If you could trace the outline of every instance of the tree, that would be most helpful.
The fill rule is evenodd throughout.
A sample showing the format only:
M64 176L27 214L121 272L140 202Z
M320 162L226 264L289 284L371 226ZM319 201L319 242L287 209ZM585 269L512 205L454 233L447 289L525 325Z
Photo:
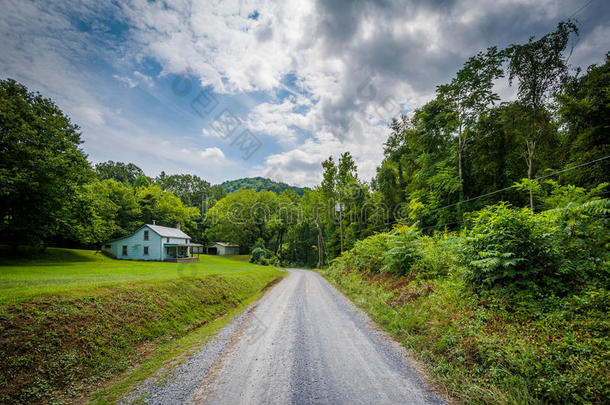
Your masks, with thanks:
M467 136L478 118L488 107L499 100L499 96L492 90L495 80L504 76L501 66L505 58L504 52L498 51L496 47L491 47L485 52L480 52L468 60L449 84L438 86L437 91L439 99L451 109L457 131L458 173L460 184L460 201L464 196L463 157L467 144Z
M16 249L19 244L42 246L57 234L62 221L71 216L71 206L75 203L81 187L93 177L93 173L80 146L82 142L78 126L74 125L53 102L37 93L29 92L26 87L9 79L0 81L0 232L5 242L10 244Z
M125 236L135 231L141 224L141 212L133 191L129 186L115 180L111 179L103 181L94 181L83 186L76 196L76 201L71 208L72 215L63 220L59 241L61 245L70 244L82 244L99 247L102 243L110 239Z
M139 167L132 163L127 164L120 162L107 161L95 165L95 171L99 180L113 179L122 183L134 185L140 176L145 176L144 172Z
M607 53L605 63L599 66L595 65L589 66L585 75L579 77L579 72L564 83L561 93L557 97L559 107L558 111L562 122L565 126L562 149L567 159L566 165L577 165L597 160L610 154L610 94L610 53ZM592 187L598 183L610 181L610 158L595 164L565 174L566 178L579 185Z
M256 192L252 190L241 190L229 194L214 205L207 213L205 217L205 222L207 226L206 235L209 240L231 242L239 244L242 251L249 252L256 241L261 238L268 247L272 237L277 228L278 197L275 193L267 191Z
M509 69L509 81L511 85L516 79L518 83L518 95L521 103L529 109L531 126L530 133L525 137L527 170L528 179L532 180L534 167L534 159L537 145L548 131L545 131L548 121L546 106L548 99L558 88L562 80L566 78L568 70L567 60L564 54L570 35L574 34L578 35L578 28L572 20L559 22L556 30L535 41L533 36L529 39L528 43L520 45L512 45L508 50L510 56ZM534 210L534 196L530 191L530 208Z
M193 207L189 207L183 204L182 201L171 192L162 190L158 185L154 184L146 187L141 187L136 190L136 197L142 213L142 218L145 223L151 223L154 219L157 224L172 227L174 227L179 221L187 232L195 227L194 220L200 216L199 208Z
M164 191L170 191L181 199L183 203L189 206L201 206L210 195L210 183L195 175L185 174L181 174L167 175L162 171L160 175L155 179L155 183L159 185Z

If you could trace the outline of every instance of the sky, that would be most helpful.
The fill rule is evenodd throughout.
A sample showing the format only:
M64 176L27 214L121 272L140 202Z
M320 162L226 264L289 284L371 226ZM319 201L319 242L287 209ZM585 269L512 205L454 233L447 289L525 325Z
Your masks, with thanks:
M610 44L610 2L605 0L467 0L352 1L264 0L224 1L79 0L55 1L0 0L0 79L11 78L50 98L82 129L83 149L92 163L110 160L135 163L153 178L160 173L193 173L213 183L244 177L262 176L300 186L313 186L321 180L321 161L349 150L354 155L361 179L370 180L383 157L383 144L389 133L388 123L399 114L408 114L432 98L437 85L449 82L468 57L490 46L504 47L552 32L560 19L577 18L581 34L570 42L570 64L583 67L603 61ZM495 87L505 101L513 97L515 91L504 80Z

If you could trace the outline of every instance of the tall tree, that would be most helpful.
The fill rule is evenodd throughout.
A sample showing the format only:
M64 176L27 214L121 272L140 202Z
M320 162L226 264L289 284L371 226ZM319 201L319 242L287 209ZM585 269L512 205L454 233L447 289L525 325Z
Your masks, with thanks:
M154 219L157 224L166 226L173 227L179 222L187 230L191 229L195 226L194 222L196 218L200 217L200 212L198 208L185 206L179 198L169 191L164 191L158 185L154 184L147 187L139 187L136 192L136 197L142 213L143 222L151 224Z
M610 53L606 53L604 64L589 66L585 75L577 74L567 80L557 98L559 106L558 112L565 127L563 142L563 152L567 159L566 165L582 164L600 159L610 154ZM566 178L578 185L591 187L595 186L600 182L610 182L610 159L606 159L599 162L565 174Z
M61 222L72 215L71 207L75 202L81 186L93 178L93 173L85 155L79 147L82 142L79 128L50 100L37 93L29 92L26 87L12 80L0 80L0 234L5 243L9 243L15 248L20 244L42 246L58 232Z
M528 180L532 179L534 170L534 160L537 146L547 131L545 131L548 124L548 114L546 110L549 97L557 90L562 81L567 77L568 71L567 59L565 55L565 51L571 34L578 34L578 28L572 20L560 22L555 31L535 40L532 36L526 44L518 45L512 45L508 50L510 55L509 70L509 81L512 86L513 81L518 81L518 95L521 103L528 108L530 114L531 128L530 133L525 137ZM530 190L530 209L534 209L534 194Z
M210 197L210 183L195 175L187 174L181 174L167 175L163 170L160 175L155 179L155 183L159 185L164 191L170 191L181 199L183 203L189 206L201 206L204 202L206 198Z
M452 125L456 126L457 136L457 153L458 173L460 184L460 201L464 196L463 162L464 153L468 143L467 136L480 115L491 105L493 105L500 98L492 89L496 80L504 75L501 66L505 58L505 52L498 51L496 47L489 47L486 52L481 52L470 58L466 62L449 84L438 86L437 93L439 98L452 112L453 119Z
M103 181L104 180L113 179L122 183L134 185L140 176L145 176L141 168L132 163L126 164L122 162L107 161L96 164L95 167L96 174L99 180Z

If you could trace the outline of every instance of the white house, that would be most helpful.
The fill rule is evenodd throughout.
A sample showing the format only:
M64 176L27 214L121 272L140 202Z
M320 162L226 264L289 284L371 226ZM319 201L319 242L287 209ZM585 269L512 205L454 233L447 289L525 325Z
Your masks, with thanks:
M239 245L223 242L217 242L207 247L207 253L217 255L239 255Z
M146 224L141 227L132 235L109 241L103 245L102 250L109 253L118 259L133 260L148 260L181 262L194 261L198 261L198 258L192 257L192 250L201 246L200 244L191 243L191 237L180 230L180 223L178 223L176 228L165 227L154 224Z

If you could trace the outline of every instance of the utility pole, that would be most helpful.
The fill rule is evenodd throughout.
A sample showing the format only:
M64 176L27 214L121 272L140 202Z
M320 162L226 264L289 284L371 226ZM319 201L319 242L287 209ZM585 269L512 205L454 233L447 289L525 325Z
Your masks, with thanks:
M318 232L318 265L317 267L321 269L323 264L323 237L321 227L319 221L319 216L317 212L316 214L316 224Z
M343 238L343 232L342 215L343 207L341 195L341 190L339 187L339 212L340 232L340 252L342 256L342 254L344 249Z

